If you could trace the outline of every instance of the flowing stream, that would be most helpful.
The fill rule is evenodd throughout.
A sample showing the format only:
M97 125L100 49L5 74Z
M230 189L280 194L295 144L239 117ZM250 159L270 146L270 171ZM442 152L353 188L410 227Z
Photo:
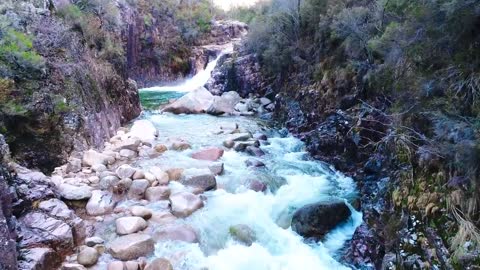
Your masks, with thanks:
M273 129L256 118L226 116L218 117L207 115L176 115L150 110L143 112L143 117L152 121L160 133L159 138L181 138L192 144L192 149L183 152L169 151L158 158L138 161L136 166L146 168L153 165L166 168L171 166L189 168L205 168L205 162L190 158L191 153L206 146L221 146L228 135L219 133L221 128L238 126L252 133L261 132L268 135L268 141L260 146L266 155L259 158L266 166L262 168L248 168L244 161L253 158L245 153L227 149L220 161L224 163L225 173L217 177L218 189L202 194L206 199L205 206L185 219L180 219L175 222L188 224L198 233L199 243L189 243L176 241L158 242L155 248L155 257L165 257L171 261L175 269L244 270L313 270L349 269L337 259L340 250L362 220L361 214L352 208L352 215L348 221L329 233L323 242L307 242L290 229L290 220L295 210L307 204L339 198L347 200L356 197L356 188L352 179L336 171L327 164L313 160L305 151L303 143L286 132ZM142 101L157 106L166 100L183 94L205 84L217 62L218 58L208 65L207 69L180 85L149 88L141 90ZM230 236L229 227L240 224L247 225L255 232L256 240L250 247L237 242ZM265 183L268 188L265 193L252 191L248 187L253 180ZM178 188L176 182L171 182L170 186L173 191Z

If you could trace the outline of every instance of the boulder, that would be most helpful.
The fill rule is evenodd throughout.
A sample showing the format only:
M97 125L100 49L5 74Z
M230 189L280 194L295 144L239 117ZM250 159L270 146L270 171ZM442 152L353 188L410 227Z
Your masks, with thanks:
M166 146L163 144L158 144L154 146L154 150L159 153L163 153L167 151L168 150L167 146Z
M214 147L210 147L212 148L207 148L199 151L192 154L192 158L200 160L215 161L222 157L224 153L224 150L220 148Z
M219 163L214 163L209 165L208 167L210 171L210 172L216 176L221 175L224 171L224 163L218 162Z
M267 190L267 185L264 183L257 180L255 180L251 182L249 186L250 189L256 192L263 192Z
M338 200L331 200L333 201L321 202L307 205L299 209L294 213L291 226L293 230L303 237L322 240L325 235L341 223L347 221L351 214L351 211L344 201Z
M158 212L154 212L152 215L152 216L149 221L152 222L160 224L166 224L171 223L176 220L177 220L177 216L176 218L170 211L162 211Z
M232 140L228 139L229 140L225 140L223 143L223 146L229 149L233 148L235 144L236 143Z
M96 216L108 214L108 213L112 212L115 205L115 201L113 199L112 194L106 191L96 190L94 190L91 197L88 202L86 206L86 210L88 215Z
M239 224L230 227L229 230L230 235L236 240L248 246L251 246L256 239L256 237L255 232L248 226L243 224Z
M155 175L151 174L153 173L147 172L145 174L145 179L149 181L150 183L154 183L152 182L156 181L156 179Z
M101 177L99 184L99 187L104 190L109 190L113 188L120 180L116 175L108 175L104 177Z
M238 133L230 135L229 135L226 141L234 141L232 142L246 141L253 137L252 136L250 133Z
M104 240L101 238L97 236L93 236L85 239L85 245L90 247L94 247L96 245L104 244Z
M183 173L184 169L182 168L171 168L167 170L166 171L168 175L170 180L173 181L178 181L181 177Z
M108 248L108 252L115 258L122 260L133 260L141 257L150 255L154 250L154 242L150 236L145 234L137 233L119 237L109 243Z
M141 180L134 180L131 185L128 192L128 198L140 200L144 198L146 190L150 186L150 182L149 181L144 179L139 179Z
M169 199L171 206L171 210L174 215L178 217L186 217L190 215L195 211L203 207L203 202L200 197L194 194L187 192L180 192L171 195Z
M145 270L173 270L173 267L171 263L167 259L161 258L156 258L146 266Z
M76 173L81 171L82 167L82 162L80 159L76 158L70 158L67 164L66 169L66 173Z
M223 96L214 96L212 100L211 106L207 109L207 113L214 115L220 115L226 113L233 113L235 110L235 106L239 101L240 103L241 97L236 92L232 91L228 92L226 92L221 95Z
M155 140L157 135L158 135L158 131L157 130L151 121L143 119L144 120L138 120L134 122L130 130L130 131L127 135L131 137L138 138L143 142L150 142L150 143Z
M145 172L141 170L136 170L132 177L133 180L145 179Z
M153 236L154 240L158 242L163 241L181 241L191 243L197 243L198 239L197 235L193 228L188 225L184 224L167 224L169 225L162 226L155 230Z
M61 258L54 250L50 248L40 247L31 248L25 249L20 250L20 257L22 258L18 263L18 269L35 269L44 270L53 269L57 269L61 262ZM17 265L15 265L12 269L17 269Z
M259 157L265 155L265 153L258 147L253 146L250 146L246 147L246 152L251 155L254 156Z
M142 206L133 206L130 208L130 212L131 212L133 216L141 217L145 219L149 219L151 218L153 213L152 212L149 208Z
M58 191L61 197L68 200L81 200L88 199L92 196L92 192L90 187L85 185L80 186L76 186L64 183L58 187Z
M154 175L156 179L161 185L165 185L169 183L169 175L164 171L158 167L151 167L150 170L150 172Z
M92 166L91 169L95 172L99 173L103 172L107 170L107 167L103 164L96 164Z
M77 254L77 259L78 263L84 266L88 267L93 265L97 263L99 256L99 254L95 248L86 246L80 247L80 251L78 255Z
M54 198L48 200L40 202L39 206L38 204L38 209L42 210L47 213L53 216L63 219L71 219L75 218L75 215L72 210L70 210L66 204L62 201L58 199Z
M193 168L185 170L183 175L179 181L184 185L189 186L201 189L203 191L207 191L215 189L217 185L215 177L209 169L197 169Z
M184 113L189 114L194 114L203 113L207 111L211 106L213 100L213 96L208 90L203 87L202 87L190 92L174 102L163 109L163 111L167 112L171 112L176 114L180 114Z
M148 187L145 193L145 197L148 201L153 202L157 201L164 200L168 199L170 195L170 188L166 186L158 186L154 187Z
M127 139L116 141L113 145L113 150L118 152L125 149L133 151L137 151L138 147L140 146L141 142L139 139L133 138L125 138Z
M113 163L115 161L112 157L98 152L94 150L89 150L85 152L84 152L82 160L83 165L88 166L92 166L94 165L101 164L105 165Z
M121 149L119 153L121 157L129 159L132 159L136 157L137 155L136 151L131 150L127 149Z
M130 234L138 232L145 229L148 225L148 224L143 218L139 217L121 217L116 220L116 230L117 234L122 235Z
M116 169L116 173L119 178L122 179L128 178L132 178L132 177L136 171L137 170L129 165L125 164L123 165L122 165Z
M20 220L23 228L20 230L19 237L21 241L19 244L20 247L29 247L48 246L54 248L58 251L63 251L65 252L72 249L74 244L73 232L71 227L64 221L60 219L57 219L41 212L30 212L23 216Z
M265 165L264 163L256 159L248 159L245 163L247 167L264 167Z
M186 150L191 148L191 145L187 142L183 140L174 140L171 144L169 148L176 151L181 151Z

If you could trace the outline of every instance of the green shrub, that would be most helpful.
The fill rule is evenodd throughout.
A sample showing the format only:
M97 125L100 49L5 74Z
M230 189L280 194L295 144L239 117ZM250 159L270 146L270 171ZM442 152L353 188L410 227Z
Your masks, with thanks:
M10 74L0 74L3 77L7 76L7 77L15 75L16 79L31 78L41 75L41 70L45 67L45 62L42 56L41 56L34 50L32 38L28 35L17 31L11 28L0 29L0 63L6 67L3 72L7 72Z

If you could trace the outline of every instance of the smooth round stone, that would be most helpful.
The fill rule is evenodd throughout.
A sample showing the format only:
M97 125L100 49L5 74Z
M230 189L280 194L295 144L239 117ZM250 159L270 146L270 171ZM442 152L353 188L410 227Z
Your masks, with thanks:
M144 218L145 219L150 219L152 216L152 211L146 207L142 206L133 206L130 208L131 214L135 216Z
M130 234L138 232L145 229L148 225L148 224L143 218L139 217L121 217L116 220L116 230L117 234L122 235Z
M99 254L95 248L94 248L86 246L82 247L77 257L77 260L79 264L89 267L97 263L99 256Z
M104 242L104 240L102 238L95 236L91 237L85 239L85 244L90 247L94 247L96 245L103 244Z
M162 258L158 258L147 264L145 270L173 270L173 267L171 263L166 259Z
M145 193L145 197L148 201L153 202L157 201L164 200L168 199L170 195L170 188L166 186L156 186L147 188Z

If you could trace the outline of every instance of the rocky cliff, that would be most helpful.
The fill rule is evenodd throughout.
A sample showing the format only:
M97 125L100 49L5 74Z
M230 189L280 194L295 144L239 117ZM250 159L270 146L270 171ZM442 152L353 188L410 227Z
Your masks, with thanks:
M213 78L207 85L210 91L217 94L232 90L237 91L243 96L271 97L274 103L273 119L305 142L308 151L316 158L327 162L349 175L356 181L360 196L353 204L363 211L365 223L358 228L352 240L347 246L344 259L347 264L364 269L425 269L435 265L441 269L465 269L476 264L478 251L474 243L478 231L463 219L463 215L474 216L475 195L468 199L470 187L475 186L465 175L470 175L468 168L474 168L476 160L476 136L473 128L462 120L454 117L431 112L425 114L420 107L412 107L407 111L398 114L392 113L392 101L385 96L368 94L364 80L365 72L347 73L333 69L324 71L324 79L314 83L303 78L301 74L275 77L268 77L258 57L238 45L236 51L223 59L224 65L215 70ZM463 165L455 170L449 160L460 161ZM451 248L459 241L466 244L460 250ZM463 203L461 197L467 198Z
M63 162L71 151L100 145L119 127L140 114L140 108L137 87L134 81L128 79L122 66L123 56L115 52L115 47L105 47L121 37L120 28L104 31L105 36L98 40L91 33L87 33L87 27L80 21L70 21L72 16L81 16L68 9L68 1L5 1L0 6L0 20L4 26L0 31L2 38L0 46L0 74L1 102L0 125L12 152L12 156L28 166L50 171L57 165ZM100 18L91 22L101 23Z

